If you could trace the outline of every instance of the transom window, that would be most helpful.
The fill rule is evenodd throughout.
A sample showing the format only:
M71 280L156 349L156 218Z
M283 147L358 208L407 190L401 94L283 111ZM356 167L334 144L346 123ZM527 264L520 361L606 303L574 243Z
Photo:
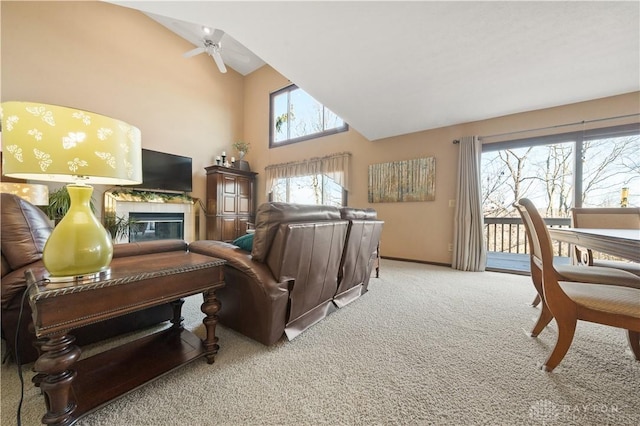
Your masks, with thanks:
M349 126L339 117L304 91L295 85L292 85L271 93L270 98L270 144L271 148L347 131Z

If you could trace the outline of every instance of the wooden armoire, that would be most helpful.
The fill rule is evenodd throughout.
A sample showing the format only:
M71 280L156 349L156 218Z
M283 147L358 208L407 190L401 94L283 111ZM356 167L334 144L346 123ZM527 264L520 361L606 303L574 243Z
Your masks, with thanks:
M247 223L254 221L255 209L255 178L257 173L215 165L206 167L207 185L206 238L212 240L231 241L246 233Z

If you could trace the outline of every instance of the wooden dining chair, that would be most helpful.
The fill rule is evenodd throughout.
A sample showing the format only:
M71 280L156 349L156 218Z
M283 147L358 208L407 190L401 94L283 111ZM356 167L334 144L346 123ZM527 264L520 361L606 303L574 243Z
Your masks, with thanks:
M597 267L599 266L586 267L582 265L564 264L554 264L554 268L558 281L568 281L600 284L615 285L640 289L640 276L627 271L610 267ZM526 236L529 246L531 273L533 283L536 290L536 296L531 306L536 307L541 303L543 291L542 288L542 276L533 259L534 250L532 232L526 220L522 216L525 227ZM547 308L543 306L538 320L531 332L531 336L535 337L544 329L551 319L550 314ZM517 209L521 215L526 214L526 210Z
M599 283L573 282L560 280L559 275L553 264L553 254L551 240L547 227L535 206L530 200L523 198L515 204L525 223L525 227L529 229L529 234L532 251L532 275L537 274L534 283L541 282L542 313L534 331L541 331L553 319L557 320L558 336L555 347L542 367L546 371L551 371L562 361L572 343L578 319L620 328L627 330L628 343L636 359L640 361L640 289ZM531 333L534 337L538 334Z
M640 207L628 207L626 208L574 208L571 210L572 214L572 226L576 228L605 229L636 229L640 230ZM640 276L640 264L636 263L617 260L596 259L593 255L593 251L588 248L574 246L574 255L577 262L589 266L611 267L625 270Z

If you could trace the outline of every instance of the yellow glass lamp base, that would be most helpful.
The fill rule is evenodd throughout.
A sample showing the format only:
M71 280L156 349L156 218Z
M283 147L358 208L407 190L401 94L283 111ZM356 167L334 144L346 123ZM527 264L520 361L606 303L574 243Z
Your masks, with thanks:
M71 184L66 187L70 197L70 207L67 213L54 229L46 243L43 252L43 262L51 277L71 277L96 273L107 270L111 261L113 253L113 245L109 234L91 211L90 203L93 187L86 185Z

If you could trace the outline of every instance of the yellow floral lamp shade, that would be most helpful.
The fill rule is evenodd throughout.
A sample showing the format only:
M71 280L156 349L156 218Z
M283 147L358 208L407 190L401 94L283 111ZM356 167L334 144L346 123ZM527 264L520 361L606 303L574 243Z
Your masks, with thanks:
M81 176L83 182L97 184L137 184L142 182L141 155L141 135L139 129L122 121L98 114L60 106L28 102L3 102L2 106L3 169L5 174L16 178L68 182L72 182Z
M69 211L52 232L44 247L42 260L52 280L71 281L107 270L113 256L113 248L110 236L92 212L89 203L93 189L89 184L126 185L142 183L141 152L141 134L139 129L122 121L94 113L60 106L29 102L3 102L1 106L3 154L3 174L16 178L77 183L67 186L71 202Z

